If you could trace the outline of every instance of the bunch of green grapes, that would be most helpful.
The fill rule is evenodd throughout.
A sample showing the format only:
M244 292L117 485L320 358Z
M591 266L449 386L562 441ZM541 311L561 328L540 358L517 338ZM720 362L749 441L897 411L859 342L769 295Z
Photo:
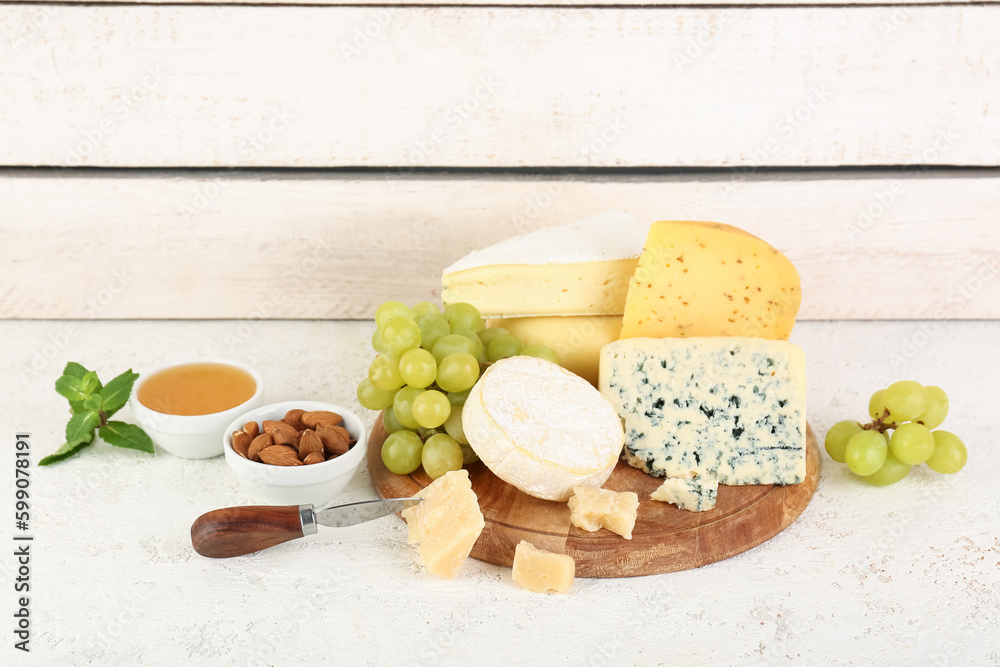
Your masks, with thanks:
M558 355L550 347L538 345L525 346L521 340L501 327L486 328L478 310L469 303L454 303L445 308L443 314L434 303L422 302L411 308L398 301L387 301L379 306L375 317L377 328L372 337L372 345L378 355L370 365L367 378L357 388L358 401L367 409L383 411L382 422L388 435L382 447L382 459L388 469L397 474L409 474L422 465L429 476L435 478L479 460L465 437L462 422L462 410L469 392L488 365L503 358L519 355L535 356L559 363Z
M936 472L950 474L958 472L967 463L967 450L961 439L950 431L934 430L943 423L949 408L949 399L943 390L934 386L925 386L913 381L899 381L873 394L869 403L869 413L873 421L865 425L853 420L840 421L830 429L825 438L825 447L831 458L838 463L846 463L850 470L874 486L885 486L898 482L907 476L914 465L925 464Z

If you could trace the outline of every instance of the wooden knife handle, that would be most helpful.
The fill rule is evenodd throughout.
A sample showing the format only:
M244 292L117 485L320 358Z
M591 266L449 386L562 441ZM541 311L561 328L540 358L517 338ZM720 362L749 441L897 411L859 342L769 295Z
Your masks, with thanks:
M192 524L191 531L192 544L197 553L210 558L228 558L258 551L304 536L299 505L285 506L250 506L232 507L214 510L202 515Z

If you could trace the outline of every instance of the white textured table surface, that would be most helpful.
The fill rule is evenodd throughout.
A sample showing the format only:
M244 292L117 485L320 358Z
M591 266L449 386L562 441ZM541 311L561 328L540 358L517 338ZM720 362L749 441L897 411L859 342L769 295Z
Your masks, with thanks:
M346 529L321 529L318 535L247 557L218 561L201 558L190 549L189 526L199 514L216 507L251 503L221 458L201 462L129 452L98 443L73 460L33 472L31 654L16 651L8 629L0 654L0 664L63 665L564 664L595 665L658 664L1000 665L1000 448L997 430L1000 322L812 323L799 323L793 339L805 348L809 362L809 418L820 437L835 420L864 417L869 393L899 378L945 387L953 406L944 427L965 438L971 461L962 473L945 477L922 468L891 488L871 489L825 458L819 492L800 519L777 537L743 555L692 571L633 579L578 579L568 595L537 595L518 588L505 568L470 560L453 582L425 575L405 539L405 525L394 517ZM192 355L221 355L243 359L264 372L267 400L324 399L366 413L356 404L355 387L371 358L368 343L373 324L365 322L216 322L2 322L0 364L5 379L0 512L0 609L9 629L17 597L13 590L13 441L20 428L31 433L34 462L60 445L67 406L51 387L66 360L80 361L106 378L130 366L140 372L158 363ZM376 495L362 467L341 500L371 499Z

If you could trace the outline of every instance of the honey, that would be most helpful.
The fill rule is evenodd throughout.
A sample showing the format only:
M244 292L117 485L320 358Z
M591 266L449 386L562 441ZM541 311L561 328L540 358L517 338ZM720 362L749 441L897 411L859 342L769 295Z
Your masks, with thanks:
M205 415L224 411L242 404L250 399L256 391L256 382L252 375L243 369L227 364L206 362L179 365L162 370L146 378L138 390L138 400L148 408L157 412L174 415Z

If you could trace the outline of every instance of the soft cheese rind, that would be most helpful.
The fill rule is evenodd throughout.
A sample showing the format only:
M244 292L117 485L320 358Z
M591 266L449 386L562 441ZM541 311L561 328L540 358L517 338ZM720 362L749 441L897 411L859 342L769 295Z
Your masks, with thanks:
M716 503L718 484L717 480L699 476L695 478L667 478L660 487L651 494L651 499L673 504L682 509L695 512L706 511L713 509Z
M800 483L805 477L806 414L805 409L805 359L801 348L789 342L737 337L709 337L705 338L627 339L608 344L602 351L599 388L624 419L626 434L625 459L629 464L658 477L681 477L692 471L730 485Z
M595 388L579 377L546 360L523 356L504 359L490 366L470 392L463 410L463 428L470 445L487 467L500 478L532 496L550 500L568 500L574 486L600 486L608 479L618 460L624 439L621 422L613 407Z

